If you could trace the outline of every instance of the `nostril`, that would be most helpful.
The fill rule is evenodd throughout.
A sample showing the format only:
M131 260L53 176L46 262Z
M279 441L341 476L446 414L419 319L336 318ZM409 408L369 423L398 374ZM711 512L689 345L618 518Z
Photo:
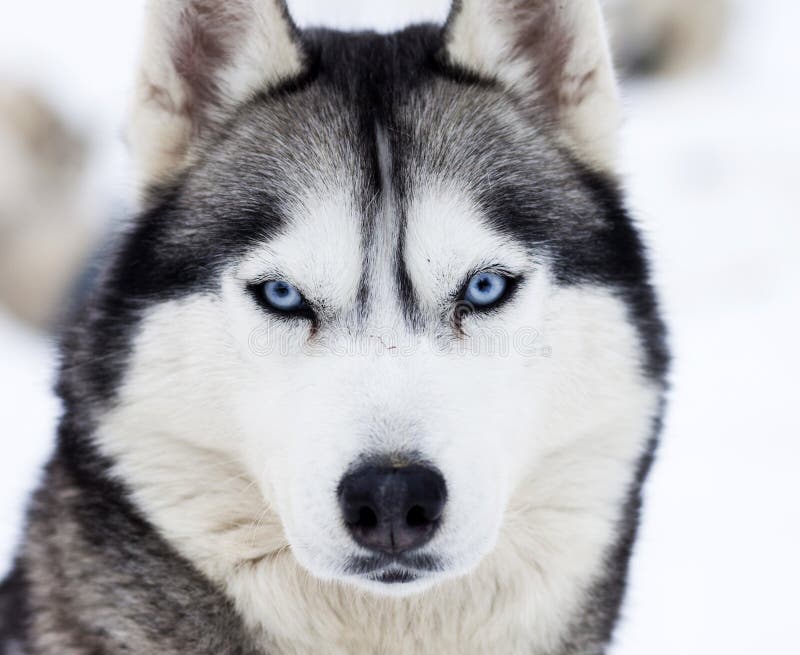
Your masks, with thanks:
M427 516L424 508L419 505L414 505L408 512L406 516L406 522L409 527L422 527L430 523L431 521Z
M378 523L378 519L374 510L370 507L366 506L359 507L358 519L355 524L359 527L368 529L376 527Z

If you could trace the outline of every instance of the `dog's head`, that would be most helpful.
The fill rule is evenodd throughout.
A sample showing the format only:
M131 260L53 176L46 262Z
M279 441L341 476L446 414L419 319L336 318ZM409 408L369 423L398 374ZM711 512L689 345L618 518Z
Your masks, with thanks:
M82 367L102 409L96 438L137 500L176 544L212 573L221 575L221 561L240 565L287 553L315 576L400 594L470 571L494 548L504 527L517 520L516 539L541 546L534 560L588 532L600 552L607 545L621 504L647 440L661 364L657 323L639 246L611 179L617 96L597 4L581 0L460 0L444 28L417 27L389 36L297 30L278 0L154 0L130 135L145 209L126 237L97 302L101 307L90 328L96 339Z

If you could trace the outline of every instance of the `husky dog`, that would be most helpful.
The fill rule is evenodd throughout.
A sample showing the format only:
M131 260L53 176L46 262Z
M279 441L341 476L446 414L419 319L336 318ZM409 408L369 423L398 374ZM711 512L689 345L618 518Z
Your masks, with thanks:
M667 366L664 333L640 240L621 197L613 161L619 103L598 4L589 0L458 0L444 26L415 26L391 35L296 30L281 0L153 0L130 132L143 209L122 238L98 288L64 339L59 389L64 405L57 448L32 503L18 562L3 591L5 652L34 655L519 653L539 655L594 655L604 652L616 622L638 519L641 489L656 443Z

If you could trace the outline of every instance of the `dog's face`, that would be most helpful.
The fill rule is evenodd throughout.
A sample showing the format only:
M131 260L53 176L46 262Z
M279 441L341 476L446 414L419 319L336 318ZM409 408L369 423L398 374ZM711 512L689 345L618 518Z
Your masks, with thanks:
M517 79L529 57L464 45L484 5L462 2L444 33L424 27L390 37L315 33L300 38L286 26L284 12L264 8L279 74L226 109L235 85L222 92L223 77L194 90L198 72L173 52L176 71L187 79L177 92L145 71L146 110L178 121L153 141L153 117L146 114L136 126L147 180L180 169L170 182L148 196L149 207L122 248L105 288L106 300L135 331L118 330L131 352L98 431L98 442L162 529L203 564L231 556L240 565L285 551L317 578L348 582L381 593L406 594L472 570L495 547L510 507L568 509L585 484L598 499L622 498L645 443L657 393L647 379L660 368L658 348L643 337L652 310L637 238L603 172L603 129L593 134L580 119L588 104L603 108L606 71L593 67L576 80L585 56L572 56L566 30L591 24L595 10L568 17L534 3L515 18L563 31L551 45L563 70L530 71L530 89ZM209 3L187 3L175 25L190 24L192 35L220 16L204 13ZM198 534L235 533L240 553L214 553ZM554 83L579 84L574 97L546 88ZM233 55L213 74L232 76ZM504 2L490 10L500 29ZM234 70L237 86L248 71ZM228 26L242 16L223 15Z
M334 90L308 89L244 118L245 131L280 129L287 150L269 155L274 162L292 161L270 185L282 200L274 208L281 219L220 277L220 299L241 359L233 364L241 383L229 389L243 456L266 498L277 509L296 558L317 576L344 578L376 588L406 593L440 577L469 571L494 544L512 481L534 449L537 392L547 365L538 361L546 346L538 338L550 275L545 255L492 220L480 195L481 176L503 177L509 186L515 159L530 160L531 148L515 135L516 116L494 93L478 94L495 107L479 113L477 98L447 80L432 80L424 94L409 94L406 106L392 106L392 115L372 124L334 99ZM264 143L245 136L236 150L197 175L203 187L218 188L266 151ZM470 140L492 144L473 159L467 151ZM330 131L313 144L306 136L319 130L319 120ZM255 179L246 188L268 186L252 168ZM222 201L231 209L240 201L236 193ZM451 163L438 170L436 158Z

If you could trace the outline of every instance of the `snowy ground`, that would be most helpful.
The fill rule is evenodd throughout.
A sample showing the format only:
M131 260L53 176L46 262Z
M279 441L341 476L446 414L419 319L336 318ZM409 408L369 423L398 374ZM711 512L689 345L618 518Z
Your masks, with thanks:
M654 82L627 89L629 121L624 134L624 163L635 206L652 245L676 351L674 390L660 457L649 486L645 525L634 564L632 587L614 655L738 655L799 653L800 645L796 622L800 542L800 414L795 408L800 350L797 345L800 221L797 196L800 185L800 51L800 5L793 0L737 0L728 50L719 65L690 79ZM97 179L109 198L124 192L124 159L117 139L137 41L140 0L126 2L37 0L0 0L0 73L38 80L78 123L90 127L101 145ZM0 572L10 558L24 500L49 445L58 408L49 391L53 355L48 343L0 315ZM312 20L344 26L376 26L386 29L412 18L440 19L446 12L444 0L396 2L296 0L290 3L302 24Z

